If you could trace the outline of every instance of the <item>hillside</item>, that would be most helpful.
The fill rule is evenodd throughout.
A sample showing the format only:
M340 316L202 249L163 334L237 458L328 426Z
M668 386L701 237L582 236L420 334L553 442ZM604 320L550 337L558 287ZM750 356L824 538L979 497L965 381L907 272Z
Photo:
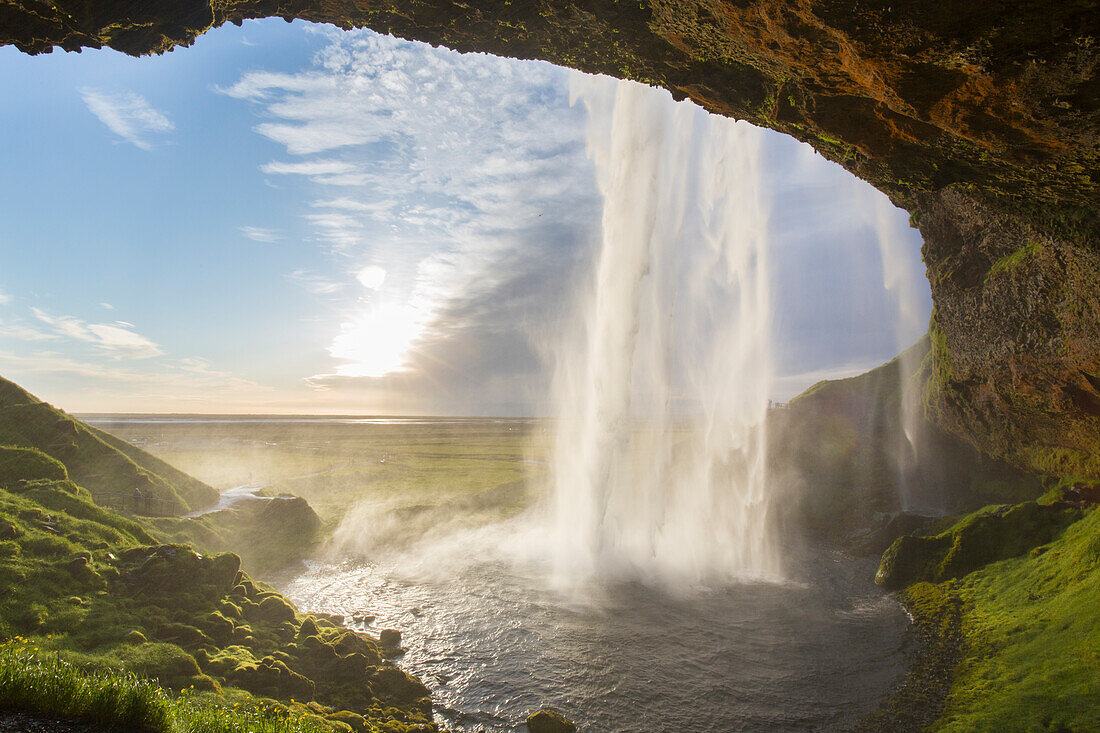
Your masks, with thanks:
M964 441L946 433L925 416L921 396L932 363L927 336L890 362L852 378L820 381L792 400L787 408L772 410L768 421L770 466L787 520L795 522L814 533L840 540L895 520L918 527L922 516L934 517L971 511L987 504L1034 499L1043 493L1043 476L986 456ZM871 550L880 553L894 536L890 536ZM906 403L911 415L907 425L901 408Z
M169 516L205 507L217 501L218 492L211 487L177 470L148 453L81 422L33 396L12 382L0 378L0 444L33 448L65 464L72 480L88 490L97 504L140 516Z
M1085 478L1026 472L979 454L972 446L943 432L924 416L925 406L917 398L931 375L927 338L890 362L857 377L818 383L769 417L772 466L785 479L784 518L866 555L884 551L875 581L897 594L913 618L922 646L908 675L859 731L1100 730L1098 656L1100 652L1100 510L1100 484ZM900 407L907 398L915 409L907 439Z
M236 730L227 721L242 712L280 722L280 731L434 731L428 689L388 661L394 651L373 638L341 627L339 618L304 615L279 593L243 572L239 555L227 552L206 554L210 547L232 543L232 531L257 534L261 523L269 522L278 536L300 533L298 547L312 539L316 517L301 499L261 502L262 510L245 514L225 509L198 519L142 516L147 505L118 502L119 486L156 495L159 515L171 504L181 512L210 488L171 469L161 462L71 418L7 382L2 382L0 416L0 583L7 589L0 601L0 681L6 690L18 689L24 705L52 711L51 700L28 694L26 684L52 655L73 664L64 674L86 669L124 670L159 682L170 698L195 697L187 711L225 722L202 730ZM169 535L197 538L199 549L170 541Z

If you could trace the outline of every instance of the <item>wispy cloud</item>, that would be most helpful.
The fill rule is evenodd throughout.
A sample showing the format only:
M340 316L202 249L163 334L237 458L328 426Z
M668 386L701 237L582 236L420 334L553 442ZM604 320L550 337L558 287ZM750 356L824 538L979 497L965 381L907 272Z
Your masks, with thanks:
M71 316L53 316L33 306L31 310L36 319L53 329L55 334L75 340L92 344L99 349L114 356L138 359L145 359L163 355L163 351L157 344L133 330L134 325L120 320L110 324L96 323L89 323Z
M149 138L171 132L175 127L171 120L161 112L151 107L143 96L130 92L113 93L91 88L82 88L80 93L89 110L115 134L139 148L143 150L150 150L154 147Z
M330 42L315 56L314 67L297 73L249 72L223 93L255 103L266 118L255 130L284 147L289 158L270 162L260 168L267 175L300 175L316 186L316 196L302 215L335 264L356 287L341 288L335 278L298 272L293 277L338 307L331 341L332 373L309 380L315 388L350 389L353 381L368 376L377 385L389 372L404 394L416 389L435 398L461 394L468 405L503 387L493 375L514 370L516 358L530 371L532 352L526 345L530 325L555 316L568 292L545 273L567 274L599 221L599 200L584 144L582 109L569 107L567 72L545 64L458 53L363 32L321 32Z
M58 335L45 333L36 329L27 326L19 322L6 322L0 321L0 337L12 338L24 341L42 341L60 338Z
M28 386L32 383L50 385L50 393L38 395L57 403L71 411L148 411L152 405L161 410L184 411L220 411L231 405L237 408L251 406L257 412L272 400L275 389L209 367L203 359L188 359L158 363L148 368L120 367L117 362L99 363L52 352L42 351L30 354L16 354L0 350L0 372Z
M2 290L0 290L0 306L12 302L13 298L10 294L6 293Z
M338 293L344 289L344 285L321 276L305 270L296 270L288 276L291 280L296 282L308 291L317 295L330 295Z
M267 243L272 243L280 240L282 236L279 232L266 228L251 226L241 226L237 228L241 234L247 238L258 242Z

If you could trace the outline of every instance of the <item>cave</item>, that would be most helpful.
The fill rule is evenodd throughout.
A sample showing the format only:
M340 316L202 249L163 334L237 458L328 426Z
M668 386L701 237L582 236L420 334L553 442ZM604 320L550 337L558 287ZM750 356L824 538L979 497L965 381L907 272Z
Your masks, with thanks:
M0 7L0 42L30 54L109 47L133 56L180 51L209 29L254 18L278 17L357 27L456 49L531 59L666 87L676 98L689 98L707 110L789 134L878 188L908 212L924 238L923 255L935 305L929 331L935 368L924 393L926 411L938 425L990 456L1050 474L1100 478L1100 256L1096 207L1100 148L1097 67L1100 17L1088 3L998 3L996 7L862 1L797 3L706 0L470 3L446 2L252 2L122 3L109 0L47 3L13 0Z
M534 60L657 86L710 112L789 135L878 189L908 213L923 239L922 255L934 304L926 338L918 344L921 416L937 430L926 447L942 464L978 464L1041 479L1007 505L949 526L898 512L883 520L870 502L844 526L823 509L820 533L874 529L861 538L867 558L887 550L878 571L878 584L900 596L930 654L915 661L905 686L884 703L882 718L865 723L868 730L921 729L940 713L951 667L960 659L960 610L940 587L998 560L1027 557L1035 566L1065 532L1075 532L1072 547L1098 547L1077 521L1097 503L1100 474L1100 258L1098 204L1100 15L1089 2L961 4L752 0L517 0L503 1L198 0L140 3L111 0L6 0L0 7L0 43L30 55L109 48L130 56L185 52L201 34L225 24L272 17L359 28L452 49ZM785 426L783 412L774 421L812 464L831 415L857 402L877 380L898 382L896 361L804 400L797 417L810 427ZM202 515L213 489L172 469L170 481L152 480L132 513L165 521L189 510ZM291 605L223 568L209 568L246 608L266 603L274 623L294 620L290 635L311 636ZM286 510L273 518L296 542L323 524L303 499L249 493L245 498ZM48 415L49 434L71 434L90 444L87 429L0 379L0 396L21 410ZM264 695L290 680L303 697L312 683L272 657L248 674ZM963 515L981 505L966 476L948 471L934 480L949 492L959 484L959 501L943 500L942 515ZM19 454L58 482L73 477L112 500L92 469L82 473L41 456ZM169 513L153 503L172 480L202 496L177 498ZM368 653L381 659L401 644L388 628ZM116 564L126 573L168 554L160 548L147 558L125 555ZM867 496L840 495L849 486L841 481L827 501L859 503ZM263 529L242 519L228 531L262 537ZM425 507L407 507L402 522L434 517ZM423 705L419 682L396 679L411 688L409 705ZM1029 603L1049 598L1023 586L1011 589ZM320 612L334 639L345 618ZM873 424L882 405L871 405L853 421ZM1030 501L1051 486L1060 493L1047 504ZM233 665L220 655L202 657L201 666ZM912 691L932 679L931 703ZM141 470L169 471L145 456ZM170 562L213 563L171 553ZM250 572L259 560L245 557Z

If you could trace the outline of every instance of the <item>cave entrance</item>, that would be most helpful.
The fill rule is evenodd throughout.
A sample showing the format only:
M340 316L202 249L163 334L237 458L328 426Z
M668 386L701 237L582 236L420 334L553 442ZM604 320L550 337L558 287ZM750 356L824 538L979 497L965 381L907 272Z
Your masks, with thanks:
M556 327L597 243L602 206L585 132L586 106L569 102L581 74L547 64L460 53L362 32L271 20L224 27L200 37L193 49L139 60L108 51L30 57L3 48L7 106L11 169L24 172L4 181L7 264L4 371L74 411L395 412L522 415L537 412L548 365L536 344ZM791 139L766 130L755 142L762 160L760 190L767 200L777 376L769 398L781 404L820 378L852 375L890 359L924 334L931 304L919 261L919 235L880 193ZM95 391L75 387L74 374L97 383ZM125 366L125 379L107 369Z

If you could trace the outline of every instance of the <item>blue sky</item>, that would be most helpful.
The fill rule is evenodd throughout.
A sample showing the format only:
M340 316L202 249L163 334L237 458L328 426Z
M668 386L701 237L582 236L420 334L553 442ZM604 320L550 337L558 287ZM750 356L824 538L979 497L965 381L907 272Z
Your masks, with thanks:
M586 150L584 106L569 104L570 72L544 64L465 55L359 32L271 20L221 28L199 38L194 47L138 60L108 50L30 57L0 48L0 222L0 373L69 411L513 414L539 412L549 378L540 347L555 334L599 242L600 200ZM765 146L772 220L778 398L784 398L822 376L846 375L886 360L925 331L929 305L918 259L919 238L879 194L795 141L770 134Z

